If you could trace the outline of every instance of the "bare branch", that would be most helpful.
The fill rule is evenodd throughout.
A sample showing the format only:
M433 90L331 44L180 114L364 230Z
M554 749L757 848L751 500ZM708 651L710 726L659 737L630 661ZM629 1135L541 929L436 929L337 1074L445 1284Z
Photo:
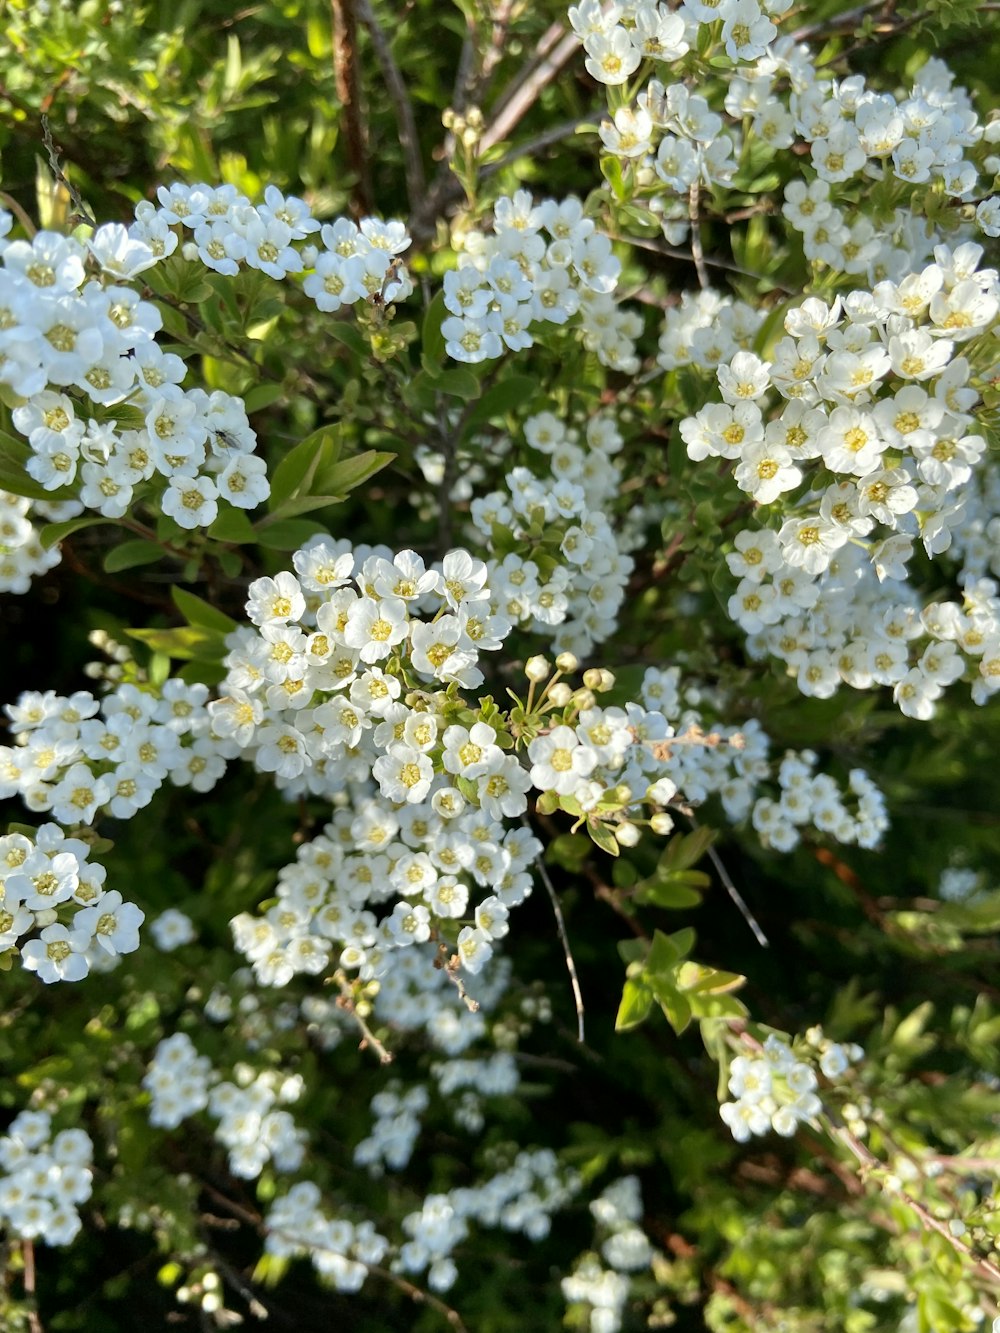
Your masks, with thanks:
M398 65L393 56L390 44L377 20L370 0L356 0L358 16L368 31L379 66L396 114L399 141L402 148L410 209L414 210L425 195L426 183L412 103Z
M554 914L574 997L577 1017L578 1033L578 1042L585 1044L584 1007L582 992L567 934L560 904L550 877L541 857L537 857L535 863L550 900Z
M96 222L87 210L77 189L68 179L60 164L59 151L53 139L49 119L43 112L40 118L43 131L43 138L48 157L49 166L55 180L65 188L69 195L75 210L75 216L81 221L92 228L96 229Z
M360 84L358 64L356 0L330 0L333 35L333 53L336 90L343 107L348 164L356 179L351 196L351 209L357 219L371 212L371 193L370 174L360 100Z

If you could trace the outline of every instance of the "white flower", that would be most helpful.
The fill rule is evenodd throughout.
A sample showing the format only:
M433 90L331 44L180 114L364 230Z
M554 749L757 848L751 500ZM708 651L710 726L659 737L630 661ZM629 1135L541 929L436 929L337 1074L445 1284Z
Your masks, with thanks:
M22 962L25 968L36 972L41 980L47 984L59 981L75 981L83 979L88 973L89 965L85 955L91 941L91 935L85 930L70 930L63 925L53 924L42 930L39 940L30 940L21 947Z
M94 942L112 956L135 951L139 946L138 929L146 915L133 903L123 902L121 894L116 891L110 891L103 896L98 905L78 911L74 923L75 928L93 936Z
M190 476L183 473L176 473L171 476L161 502L163 512L173 518L180 527L187 529L210 526L218 514L218 491L214 481L205 475Z
M389 747L387 753L377 759L372 769L373 775L379 783L382 794L390 801L412 803L420 802L427 796L434 773L431 760L424 754L402 743L395 743Z

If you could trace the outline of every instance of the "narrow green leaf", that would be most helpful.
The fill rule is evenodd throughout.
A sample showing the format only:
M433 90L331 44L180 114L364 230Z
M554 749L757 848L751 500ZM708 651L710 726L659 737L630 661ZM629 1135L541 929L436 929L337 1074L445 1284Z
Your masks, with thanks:
M493 418L501 416L514 409L524 409L531 399L538 387L537 381L529 376L512 375L500 382L491 386L481 397L475 407L469 411L465 424L467 430Z
M436 381L436 387L450 396L455 396L468 400L472 400L479 397L481 385L477 377L470 371L460 368L443 371Z
M659 862L659 869L664 872L673 872L686 870L695 864L706 852L717 836L716 830L706 827L701 827L686 835L677 835L671 839Z
M291 518L279 520L264 527L258 533L259 544L269 549L284 551L294 551L303 545L309 538L318 533L328 533L326 527L317 521L305 519Z
M276 509L271 512L261 525L261 533L272 529L276 521L294 518L300 515L322 508L343 503L345 497L341 495L304 495L287 499ZM254 532L255 539L262 540L260 533Z
M671 910L681 910L698 906L702 902L701 894L694 889L670 879L658 881L654 879L635 891L635 901L644 905L648 904Z
M218 515L208 529L208 535L219 541L236 544L251 543L257 541L257 534L245 510L228 505L222 505Z
M171 589L171 595L175 604L190 626L197 626L226 635L237 628L237 623L224 613L216 608L200 597L174 584Z
M131 637L145 644L155 651L163 653L174 659L183 660L221 661L226 651L223 635L198 626L187 625L172 629L129 629L124 631Z
M370 357L370 348L365 338L353 322L348 322L344 320L332 320L325 324L324 329L327 334L348 348L364 361L368 361Z
M586 824L587 832L595 844L608 854L615 857L619 855L619 844L608 827L603 824L587 820Z
M438 291L427 308L422 325L421 340L422 361L427 372L433 375L436 368L440 368L444 361L446 340L441 332L441 326L449 313L445 305L443 289Z
M244 404L247 414L251 415L268 407L281 400L285 397L285 391L283 385L268 382L256 385L244 395Z
M156 563L163 558L165 553L157 543L143 539L138 539L125 542L111 549L104 558L103 567L106 572L114 573L141 566Z
M372 450L368 450L336 461L331 464L325 461L316 478L317 486L325 494L343 497L396 460L396 454Z
M78 517L60 522L47 524L41 530L39 537L42 546L49 549L77 531L100 524L114 523L115 520L100 516Z
M296 445L281 461L275 469L271 477L270 511L275 512L285 500L297 495L309 493L311 481L322 461L326 465L334 463L339 455L340 444L339 439L341 427L337 425L324 425ZM324 450L327 456L323 458Z

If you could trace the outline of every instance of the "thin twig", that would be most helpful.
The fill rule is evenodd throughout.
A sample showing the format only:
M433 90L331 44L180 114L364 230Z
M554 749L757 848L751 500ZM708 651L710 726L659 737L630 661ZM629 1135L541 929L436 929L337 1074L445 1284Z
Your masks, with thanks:
M541 60L532 73L515 87L484 132L478 149L482 155L499 142L505 139L534 104L543 90L550 83L579 48L579 40L573 32L564 35L547 56Z
M362 1034L362 1040L359 1049L363 1050L369 1047L375 1052L381 1064L386 1065L393 1062L394 1056L375 1035L363 1016L358 1012L354 996L350 986L342 974L336 974L333 979L341 992L338 1006L352 1018Z
M549 897L554 914L574 997L577 1017L577 1036L581 1045L585 1043L584 1006L582 992L559 901L547 869L539 855L536 859L536 865Z
M25 231L29 241L35 236L36 229L30 217L21 205L13 197L4 191L0 191L0 202L17 217Z
M960 1237L953 1235L946 1222L935 1217L926 1206L907 1192L904 1188L900 1187L892 1192L915 1212L922 1226L939 1234L960 1254L973 1263L980 1272L1000 1284L1000 1268L989 1258L979 1255ZM825 1111L825 1118L832 1136L844 1144L866 1172L888 1169L831 1111Z
M718 874L729 894L746 921L760 946L765 948L769 947L769 941L731 879L714 847L709 846L708 854Z
M387 1281L416 1302L426 1304L439 1312L458 1333L467 1333L466 1327L457 1311L435 1296L392 1271L360 1258L355 1258L371 1275ZM209 1183L201 1179L200 1185L217 1203L264 1235L272 1234L307 1251L310 1247L309 1242L297 1233L269 1226L259 1214L230 1199Z
M414 210L425 194L426 183L412 104L398 65L393 56L390 44L378 22L369 0L357 0L358 16L367 29L388 92L396 113L399 143L402 149L410 210Z
M691 254L698 278L699 286L704 290L709 287L709 283L701 241L699 204L700 198L700 183L696 180L690 187L688 196L689 214L691 233Z
M714 867L728 893L747 923L760 946L765 948L769 947L769 941L733 882L714 847L709 845L707 851ZM688 812L688 817L693 828L699 827L693 812Z
M343 106L348 164L355 177L355 184L351 193L351 208L357 219L372 212L370 177L360 99L360 82L358 68L356 0L330 0L333 35L334 70L337 94Z
M481 175L486 176L509 165L519 158L531 155L540 149L570 137L575 133L579 126L593 121L596 114L595 110L553 127L521 143L515 145L501 157L481 167Z
M640 249L666 257L691 262L692 253L682 248L673 247L654 241L638 237L620 235L608 232L608 240L630 244ZM703 254L703 261L706 266L733 273L760 281L767 281L772 289L789 295L795 295L793 289L775 281L769 275L744 268L732 262Z
M50 124L47 115L43 113L40 118L43 132L43 140L48 156L49 166L57 183L61 184L68 191L77 218L91 228L96 229L96 223L85 206L79 193L69 180L62 168L59 158L59 151L53 140Z

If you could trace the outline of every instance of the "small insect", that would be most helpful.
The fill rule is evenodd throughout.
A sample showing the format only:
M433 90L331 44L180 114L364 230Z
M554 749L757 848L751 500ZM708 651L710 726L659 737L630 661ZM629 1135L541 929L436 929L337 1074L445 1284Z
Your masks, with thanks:
M216 444L224 450L228 451L239 450L240 446L238 440L228 431L224 429L216 429L215 434Z

